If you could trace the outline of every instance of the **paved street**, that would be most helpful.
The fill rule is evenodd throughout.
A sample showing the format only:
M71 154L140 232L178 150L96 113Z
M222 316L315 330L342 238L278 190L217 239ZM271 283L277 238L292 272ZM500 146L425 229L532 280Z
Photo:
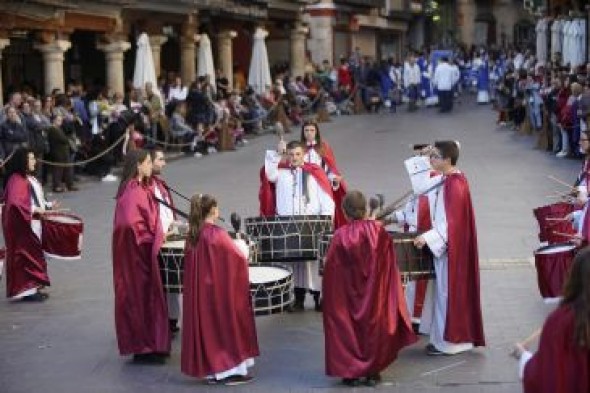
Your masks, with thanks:
M495 126L495 114L490 108L464 103L451 115L439 115L435 109L425 109L413 114L405 113L339 117L320 125L322 134L332 145L341 168L350 185L372 195L383 192L391 202L410 188L402 161L410 155L409 145L441 139L459 139L463 145L459 165L469 177L476 214L482 270L482 296L487 347L460 356L429 358L424 353L425 340L401 352L399 359L383 374L385 382L376 389L394 392L521 392L516 372L516 362L507 355L512 343L525 337L541 323L551 308L543 304L538 293L535 272L530 263L532 252L537 246L537 227L531 209L546 203L559 185L547 179L547 174L571 182L582 164L578 161L560 160L532 149L532 139ZM110 240L116 184L87 182L78 193L64 195L61 203L82 216L85 222L84 255L80 262L50 262L51 298L43 304L10 303L4 299L4 282L0 282L0 393L19 393L43 391L48 393L125 392L183 392L224 390L220 387L209 388L180 373L180 340L176 338L171 360L165 366L137 366L118 355L114 333L112 275L110 255ZM350 391L324 375L323 333L320 314L310 311L305 313L256 318L261 354L254 369L257 381L253 384L231 390L269 392ZM234 210L244 217L257 216L258 170L263 162L264 149L276 147L276 136L268 135L253 139L237 152L218 154L200 159L184 158L171 162L165 171L169 183L183 193L207 192L218 197L225 218ZM182 201L176 201L181 208L188 209Z

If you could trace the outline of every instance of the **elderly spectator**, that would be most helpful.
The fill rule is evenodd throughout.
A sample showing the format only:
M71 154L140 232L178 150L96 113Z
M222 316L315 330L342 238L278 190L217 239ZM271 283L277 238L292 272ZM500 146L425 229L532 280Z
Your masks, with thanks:
M0 145L1 149L0 154L0 158L3 160L11 154L17 147L28 147L29 138L25 127L15 107L8 106L6 110L6 118L0 125Z

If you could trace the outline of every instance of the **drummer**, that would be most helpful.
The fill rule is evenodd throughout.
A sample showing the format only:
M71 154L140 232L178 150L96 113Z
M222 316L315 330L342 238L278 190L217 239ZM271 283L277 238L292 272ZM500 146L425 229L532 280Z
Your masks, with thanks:
M281 216L300 215L334 215L335 206L332 187L324 170L315 164L304 162L304 155L305 147L300 141L292 141L287 144L281 140L276 151L266 151L265 166L261 178L260 205L260 211ZM293 311L304 311L305 294L309 291L313 295L316 311L321 311L320 297L321 291L321 280L314 262L292 262L295 290L295 301Z
M156 200L163 202L158 202L159 208L159 216L164 234L168 237L174 234L178 224L176 215L172 208L174 208L174 204L171 193L167 184L162 177L162 171L166 164L164 152L161 148L155 148L150 151L150 155L152 160L152 169L151 184ZM179 293L166 292L167 303L168 307L169 322L171 333L175 333L179 331L178 322L180 314L180 297Z
M39 219L39 215L59 205L55 202L46 201L41 183L34 177L36 160L33 150L22 148L15 150L12 157L7 163L6 167L7 171L6 175L7 183L5 187L4 198L5 203L2 209L2 224L6 246L6 261L7 297L13 300L36 301L45 301L49 296L43 289L51 284L47 272L47 264L41 246L41 225Z
M228 386L244 384L254 380L248 373L248 368L254 365L254 359L259 353L248 278L248 262L243 254L236 246L226 231L214 223L219 217L219 209L217 201L210 195L196 195L191 198L189 230L185 252L185 263L181 363L182 373L199 378L206 378L209 384L220 384Z
M590 144L589 140L590 136L590 131L585 131L581 133L580 140L580 149L586 154L586 158L584 162L583 168L577 179L576 184L575 193L576 197L575 204L579 206L583 206L583 208L575 211L567 216L565 218L572 220L574 228L576 231L576 237L572 240L576 245L581 246L590 242L590 229L588 226L590 223L590 218L588 215L588 190L590 171Z
M335 156L329 144L321 137L319 128L316 122L310 120L303 122L300 140L305 146L304 162L311 163L320 166L326 173L332 185L336 209L335 210L334 224L336 229L345 224L347 220L341 207L343 198L346 194L346 185L337 167Z

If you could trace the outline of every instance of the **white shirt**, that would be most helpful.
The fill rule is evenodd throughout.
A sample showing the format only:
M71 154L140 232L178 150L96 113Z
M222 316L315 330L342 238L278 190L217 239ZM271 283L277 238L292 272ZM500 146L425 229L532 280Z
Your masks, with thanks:
M186 100L187 95L188 91L187 87L179 86L181 87L171 87L169 90L168 100L171 101L173 100L182 101Z
M162 227L164 233L166 234L169 230L171 225L174 220L174 216L172 210L168 207L163 204L158 202L159 208L159 214ZM170 205L171 201L167 197L163 196L158 186L154 187L156 199L157 198L164 201Z
M299 168L288 169L278 168L281 157L276 151L267 151L265 159L265 173L267 178L270 182L275 183L276 201L276 209L277 215L329 215L333 216L335 208L334 202L331 196L326 193L319 185L313 176L306 176L307 180L307 193L309 198L307 201L303 187L303 170Z
M437 89L443 91L450 91L458 80L458 76L456 71L451 65L446 62L441 62L435 69L433 82Z
M404 73L403 75L404 85L406 88L412 85L418 85L421 79L421 75L419 66L415 63L411 66L407 61L404 65Z
M31 211L34 211L36 209L51 209L52 203L46 201L43 190L42 186L37 179L33 176L27 176L27 179L32 188L31 201ZM40 240L41 238L41 222L37 219L33 219L31 222L31 227L33 231Z

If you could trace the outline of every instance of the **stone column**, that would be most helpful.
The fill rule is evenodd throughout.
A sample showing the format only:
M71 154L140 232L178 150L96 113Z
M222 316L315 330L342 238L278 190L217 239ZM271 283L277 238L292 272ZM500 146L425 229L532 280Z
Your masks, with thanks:
M238 35L235 31L222 31L218 36L218 52L219 56L218 63L221 70L225 76L228 79L230 91L233 87L233 62L232 39Z
M161 71L161 48L163 44L167 42L168 38L163 35L153 35L149 37L150 46L152 53L156 77L160 77Z
M336 8L332 0L323 0L319 3L306 7L305 11L309 16L310 37L308 43L312 61L318 64L327 59L330 64L334 64L333 54L334 48L334 35L333 26L336 15Z
M305 41L309 30L298 21L295 26L291 31L290 38L290 54L291 58L290 60L291 76L294 78L298 76L304 76L306 55L305 48Z
M48 43L42 43L34 45L35 49L39 50L42 54L44 65L44 86L45 94L50 94L53 89L58 89L62 92L65 92L64 73L64 54L71 46L71 42L63 39L57 39Z
M2 70L2 53L6 46L10 45L10 40L6 38L0 38L0 107L4 105L3 101L4 93L3 89Z
M105 52L106 60L106 70L107 68L106 80L107 88L111 90L114 93L119 93L124 94L125 90L125 83L123 63L124 58L124 54L131 46L130 42L122 41L115 41L108 43L98 45L98 49Z
M181 77L184 84L188 86L194 81L196 80L196 53L195 38L198 28L197 14L189 14L185 22L182 27L182 34L180 39L181 59Z

